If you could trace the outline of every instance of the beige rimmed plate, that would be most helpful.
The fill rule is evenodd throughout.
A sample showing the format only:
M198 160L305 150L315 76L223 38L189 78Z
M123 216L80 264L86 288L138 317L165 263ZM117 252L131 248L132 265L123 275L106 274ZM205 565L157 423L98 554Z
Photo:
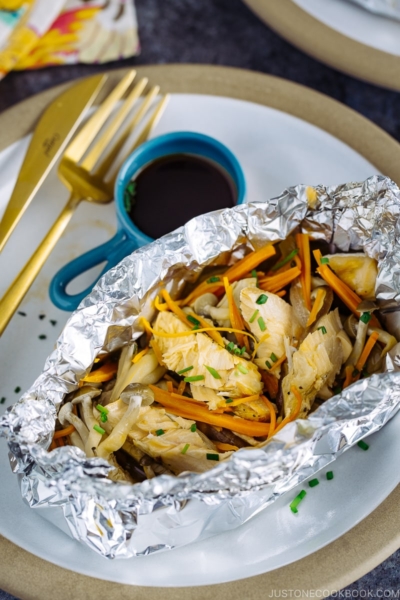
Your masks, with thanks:
M247 5L268 25L288 41L316 59L347 74L374 84L394 90L400 91L400 44L396 30L400 30L400 23L368 12L358 6L342 0L278 0L243 0Z
M400 514L399 506L400 492L396 489L374 513L342 537L317 553L292 564L263 575L232 583L203 588L166 589L123 586L86 577L57 567L23 551L6 540L1 540L2 562L0 585L21 598L75 598L80 596L90 598L153 598L160 594L167 598L205 598L219 596L223 598L266 598L274 589L277 594L284 589L323 590L327 591L343 587L374 567L400 546L400 536L395 533ZM161 83L162 89L173 94L195 94L192 106L199 107L199 95L221 96L251 102L274 109L279 109L304 121L295 121L299 127L305 121L319 128L313 131L314 138L303 138L305 147L306 139L323 140L327 132L335 136L336 140L331 140L336 151L342 149L347 158L352 156L350 149L339 145L343 143L359 153L359 162L353 164L359 174L374 168L396 179L400 155L400 146L385 133L365 119L334 101L301 87L278 79L244 71L212 67L189 66L139 68L140 75L147 74L153 82ZM42 94L15 107L0 117L3 149L30 132L41 110L59 92L60 88ZM251 149L254 139L244 140Z

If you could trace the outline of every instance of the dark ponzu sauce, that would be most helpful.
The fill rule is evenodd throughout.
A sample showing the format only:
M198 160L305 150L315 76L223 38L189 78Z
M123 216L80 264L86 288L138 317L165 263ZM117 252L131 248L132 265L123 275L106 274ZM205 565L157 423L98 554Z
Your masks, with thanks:
M132 220L139 229L152 238L157 238L172 231L198 215L214 210L235 206L237 196L235 186L229 175L217 164L204 158L192 155L180 154L175 154L158 159L146 166L134 179L136 185L128 184L127 189L134 189L132 196L126 203L126 208Z

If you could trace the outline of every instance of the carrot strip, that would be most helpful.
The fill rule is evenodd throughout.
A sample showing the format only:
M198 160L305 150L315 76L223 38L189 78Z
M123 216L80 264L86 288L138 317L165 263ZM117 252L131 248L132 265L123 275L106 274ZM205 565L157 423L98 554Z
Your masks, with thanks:
M161 293L169 309L177 315L181 321L190 326L193 325L187 320L187 316L177 303L170 297L170 295L167 290L163 289Z
M323 306L326 295L326 291L322 288L318 288L315 300L309 317L306 326L308 327L312 325L316 320L318 314L322 307Z
M371 351L379 337L379 333L374 331L368 339L365 345L361 355L357 363L356 364L356 368L359 372L360 371L362 370L366 362Z
M272 364L271 369L270 367L269 372L273 371L276 368L282 364L287 358L286 354L285 354L276 361L276 362Z
M223 414L214 414L206 408L201 408L189 402L179 401L175 400L171 395L155 386L150 385L155 397L156 401L172 413L182 417L229 429L233 431L254 437L260 437L267 436L269 432L269 424L256 421L249 421L241 418Z
M90 373L81 380L81 382L88 383L92 383L105 382L111 380L117 372L118 368L118 364L110 361L105 363L98 369Z
M186 387L186 383L183 379L179 384L177 389L177 393L180 395L183 395L184 392Z
M300 276L301 272L297 266L289 269L285 272L279 275L264 278L259 281L259 285L261 289L275 293L279 291L284 287L285 287L295 279Z
M285 296L287 292L285 291L287 290L282 290L276 293L276 295L280 297L281 297Z
M276 414L275 409L273 405L268 398L264 395L260 396L269 409L270 413L270 430L268 434L268 439L273 435L276 425Z
M296 406L294 412L286 417L281 422L276 428L274 432L274 435L279 431L287 424L297 419L297 418L300 413L302 402L302 398L300 393L296 387L292 385L291 388L292 393L295 395L297 401Z
M163 362L163 358L161 350L158 344L155 339L150 340L150 344L153 350L159 364L162 366L166 363Z
M157 310L161 311L165 311L169 309L167 302L161 303L160 300L159 296L157 296L154 301L154 305Z
M132 360L132 363L136 364L149 350L149 347L147 347L141 351L137 354L135 356Z
M251 402L259 399L259 394L256 394L251 396L240 398L233 400L233 402L228 403L224 402L226 403L218 408L220 408L227 409L238 406L242 404Z
M169 393L173 393L175 390L172 382L168 380L166 383L167 387Z
M171 392L171 397L176 399L195 404L204 408L208 406L205 401L198 400L181 395L179 393L173 392L172 394Z
M244 330L245 326L244 321L240 313L237 308L236 304L234 300L232 288L229 282L227 277L224 277L223 280L226 294L228 302L230 319L233 328L240 330ZM245 345L247 353L250 353L250 348L248 340L243 334L237 333L235 334L238 344L242 347Z
M53 439L50 446L48 450L49 452L53 450L57 447L56 441Z
M267 259L276 254L274 246L270 243L257 251L253 251L240 260L227 270L224 275L228 278L229 282L232 282L242 278L246 273L250 272Z
M66 445L65 444L64 438L60 438L62 437L55 439L55 442L58 447L62 447Z
M219 442L214 442L215 445L219 452L237 451L239 448L236 446L231 444Z
M64 437L69 435L75 431L75 427L72 425L69 426L63 429L56 431L53 436L53 440Z
M300 258L302 265L302 272L300 277L303 293L305 304L309 311L311 308L311 261L309 240L309 236L307 234L297 233L296 236L296 242L299 249Z
M210 323L202 317L196 314L190 314L190 317L191 316L199 321L203 329L208 329L208 335L217 343L224 348L225 348L225 344L223 338L213 325L210 325Z
M353 376L354 366L350 365L349 365L345 367L345 374L346 374L344 383L343 384L343 389L344 389L350 385L353 381Z

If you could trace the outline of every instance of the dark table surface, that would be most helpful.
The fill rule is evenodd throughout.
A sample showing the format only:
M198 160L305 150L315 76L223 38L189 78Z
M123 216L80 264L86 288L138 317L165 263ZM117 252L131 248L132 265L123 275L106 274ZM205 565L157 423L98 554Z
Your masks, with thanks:
M254 70L282 77L310 87L328 95L356 110L374 122L400 141L400 94L379 88L356 80L321 64L290 45L257 19L245 5L239 0L136 0L142 51L139 57L107 64L107 69L139 64L172 63L205 63L231 66ZM105 66L78 65L56 67L33 71L10 73L0 84L0 112L34 94L57 84L103 70ZM337 597L394 597L398 598L400 575L400 550L370 573L351 585ZM0 591L0 600L12 600L12 596Z

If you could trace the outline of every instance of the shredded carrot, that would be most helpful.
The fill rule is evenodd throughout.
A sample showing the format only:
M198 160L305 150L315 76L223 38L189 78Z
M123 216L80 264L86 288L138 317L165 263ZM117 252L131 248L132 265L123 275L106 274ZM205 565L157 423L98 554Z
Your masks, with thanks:
M167 290L163 289L161 293L169 309L177 315L185 324L190 325L190 323L187 319L187 316L177 303L170 297L170 295Z
M272 293L276 293L285 287L295 279L300 276L301 272L297 266L289 269L285 272L281 274L263 278L259 280L259 287L264 290Z
M265 395L260 396L269 409L270 413L270 430L268 434L268 439L273 435L276 425L276 414L274 406L270 401Z
M297 403L295 408L293 412L283 419L280 423L276 428L274 432L274 435L279 431L287 424L297 419L297 418L300 413L302 402L302 397L298 389L293 385L291 387L291 391L296 398Z
M234 300L232 288L229 282L227 277L223 277L223 281L228 302L230 319L233 328L240 330L245 330L245 325L243 319L238 309ZM244 344L247 352L250 353L250 348L248 340L243 334L236 333L236 338L238 343L242 348Z
M229 282L236 281L244 277L246 273L250 272L267 259L276 254L274 246L270 243L257 251L253 251L240 260L227 270L224 275L228 278Z
M168 392L171 393L173 393L175 390L173 383L171 381L167 381L166 383Z
M62 447L66 445L65 444L64 438L63 438L60 437L56 439L55 442L58 447Z
M154 335L158 337L172 338L183 337L200 333L211 331L224 331L232 333L241 333L253 339L256 344L256 340L252 334L246 331L242 331L232 328L217 327L213 328L204 328L182 332L172 333L171 334L156 330L153 329L148 321L145 317L141 317L141 320L146 331L150 332Z
M172 413L182 417L229 429L233 431L254 437L260 437L267 436L269 432L269 424L256 421L251 421L238 417L222 414L214 414L206 408L196 406L192 403L180 400L176 400L171 394L155 386L150 385L155 397L155 400Z
M323 306L325 300L326 294L326 290L322 288L318 288L316 295L316 297L309 317L306 326L308 327L312 325L316 320L317 316L319 312Z
M240 398L233 400L233 402L227 404L225 401L225 404L219 407L224 409L233 407L238 406L242 404L251 402L259 399L259 394L255 394L255 395Z
M269 369L269 372L273 371L276 368L282 364L287 358L286 354L285 354L276 361L276 362L272 364L271 369Z
M168 304L166 302L162 303L161 304L159 296L157 296L154 301L154 305L156 309L160 311L164 311L169 310Z
M172 397L185 402L189 402L200 406L204 408L204 407L208 405L203 401L181 395L178 393L174 392L170 394Z
M307 309L311 311L311 262L309 238L308 234L297 233L296 236L296 242L299 249L299 255L302 265L300 280L302 287L303 295L305 303Z
M368 339L365 345L361 355L359 359L356 364L356 368L359 372L360 371L362 370L366 362L371 351L379 337L379 333L377 332L373 332Z
M118 363L109 361L105 363L98 369L90 373L81 380L81 382L88 383L94 383L105 382L111 380L117 372L118 368Z
M50 451L54 450L57 446L56 441L53 439L50 446L48 451L50 452Z
M166 363L163 362L163 358L161 350L156 340L154 339L153 338L150 342L150 344L153 350L159 364L162 366Z
M352 382L353 384L353 378L354 366L350 365L349 365L345 367L345 380L343 384L343 389L344 389L350 385Z
M137 354L136 354L132 360L132 363L136 364L149 350L149 347L147 347L141 351Z
M287 291L285 290L280 290L282 291L278 291L276 294L277 296L282 297L286 295Z
M177 392L179 395L183 395L184 392L186 387L186 382L183 380L179 383L178 387Z
M317 271L350 310L358 317L361 315L357 309L362 300L359 296L340 279L330 268L327 264L322 264L321 261L322 255L320 250L315 250L313 253L316 260L319 266ZM373 314L370 321L370 326L380 328L381 326L377 318Z
M218 451L223 453L224 452L233 451L237 451L239 448L236 446L231 444L220 442L214 442L215 445Z
M53 440L70 435L72 433L75 431L75 427L72 425L69 426L63 429L59 430L54 433Z

